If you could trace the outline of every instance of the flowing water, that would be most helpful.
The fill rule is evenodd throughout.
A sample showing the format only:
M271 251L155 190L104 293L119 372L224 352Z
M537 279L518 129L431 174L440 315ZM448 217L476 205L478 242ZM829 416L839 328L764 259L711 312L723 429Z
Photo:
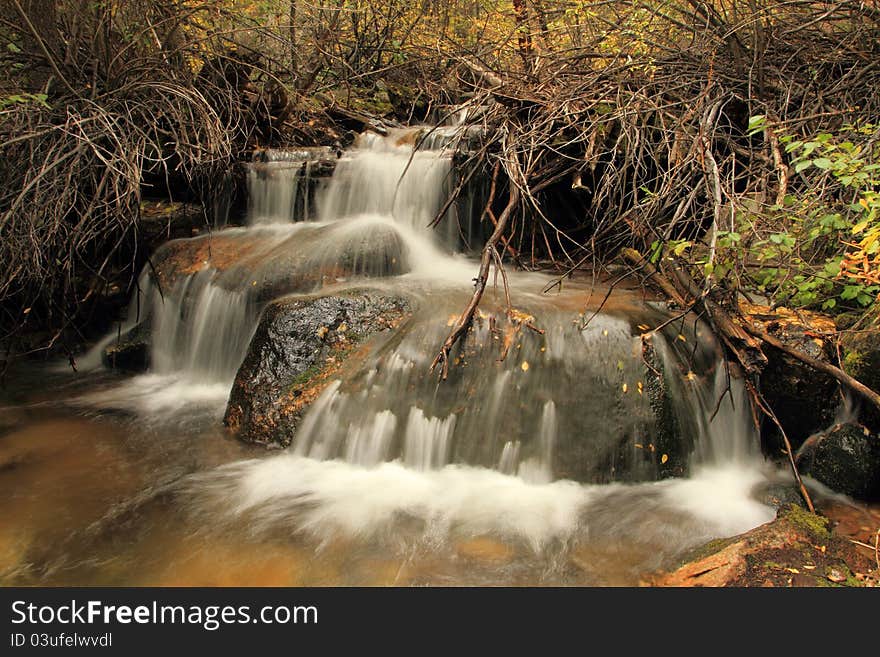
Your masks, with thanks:
M165 246L165 253L183 248L192 262L162 284L145 271L125 323L78 361L79 374L56 367L18 371L0 413L0 487L8 502L0 526L0 580L12 584L244 585L631 584L706 540L738 533L773 518L774 510L756 501L755 488L780 475L763 466L743 386L727 375L708 330L692 318L674 322L653 337L653 362L645 353L640 333L669 319L634 288L618 287L595 316L606 290L585 276L544 295L552 276L510 271L512 302L543 334L522 325L498 330L488 317L504 313L504 295L497 286L488 290L472 334L442 383L428 371L431 360L471 293L477 262L463 252L483 235L471 209L483 203L478 194L450 209L437 230L428 229L453 183L454 130L440 130L414 154L415 131L365 136L339 159L329 180L311 180L314 152L294 153L278 161L255 163L250 171L250 225ZM233 381L265 304L282 294L305 295L365 286L408 297L415 311L397 330L380 336L311 405L289 449L274 452L244 445L225 432L221 420ZM128 377L101 368L101 351L120 336L139 329L151 332L150 371ZM668 392L657 396L652 369L663 369Z

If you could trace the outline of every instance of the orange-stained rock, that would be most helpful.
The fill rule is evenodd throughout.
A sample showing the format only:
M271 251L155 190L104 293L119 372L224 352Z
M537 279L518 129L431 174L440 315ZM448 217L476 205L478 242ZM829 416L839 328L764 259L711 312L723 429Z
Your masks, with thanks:
M689 587L709 586L713 587L782 586L867 586L876 581L875 564L855 550L852 542L828 530L829 520L819 515L813 515L794 505L779 512L777 519L736 537L712 542L699 549L678 568L672 572L655 574L644 579L642 585L649 586Z

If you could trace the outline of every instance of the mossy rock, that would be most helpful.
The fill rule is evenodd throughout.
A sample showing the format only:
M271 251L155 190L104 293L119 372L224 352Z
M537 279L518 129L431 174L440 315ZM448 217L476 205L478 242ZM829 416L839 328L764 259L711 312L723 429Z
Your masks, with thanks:
M786 520L801 529L811 534L818 540L825 540L829 539L831 535L830 526L830 521L825 517L815 513L811 513L800 505L796 504L789 504L788 506L780 510L778 514L778 518Z
M150 339L149 330L145 323L141 323L105 347L101 355L103 366L109 369L114 369L126 372L142 372L148 370L150 363Z
M873 329L854 331L844 334L841 342L844 352L843 367L846 372L873 390L880 391L880 327L874 325ZM859 414L859 421L875 433L880 433L880 410L869 404L863 404Z

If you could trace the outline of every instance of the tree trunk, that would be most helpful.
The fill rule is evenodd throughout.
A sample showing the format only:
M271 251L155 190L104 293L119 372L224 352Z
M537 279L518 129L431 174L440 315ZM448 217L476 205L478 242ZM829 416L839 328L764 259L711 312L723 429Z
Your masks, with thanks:
M517 35L519 51L524 63L525 69L527 73L531 73L533 64L533 45L526 4L526 0L513 0L513 4Z

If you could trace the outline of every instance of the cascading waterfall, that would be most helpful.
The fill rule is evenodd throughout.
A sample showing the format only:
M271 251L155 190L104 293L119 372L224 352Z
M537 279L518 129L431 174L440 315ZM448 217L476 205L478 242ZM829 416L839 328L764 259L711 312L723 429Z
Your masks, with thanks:
M272 161L253 162L248 172L249 202L247 228L221 232L223 239L249 248L259 241L255 256L244 257L223 270L214 269L207 260L204 268L178 278L168 291L156 286L148 269L143 273L134 304L145 309L94 348L83 360L92 369L99 364L102 350L140 323L150 326L150 377L133 380L134 385L146 383L148 391L161 387L157 375L196 385L198 400L204 399L203 386L211 386L217 400L225 395L244 356L264 304L280 292L312 289L326 283L327 275L312 277L317 272L343 270L359 276L383 276L408 266L426 276L446 275L457 281L472 275L466 262L447 257L424 227L440 209L445 182L451 172L451 154L443 150L443 140L436 140L437 150L413 153L414 130L386 138L362 136L357 147L339 160L333 175L316 194L316 212L311 211L311 167L331 156L326 148L271 153ZM181 385L172 400L177 407L180 397L187 398L187 385ZM295 269L300 277L291 282L290 270ZM145 397L138 394L136 408ZM170 399L163 389L161 398Z
M419 131L399 131L382 138L368 133L338 159L332 177L318 186L314 209L303 210L303 172L309 169L302 161L258 164L250 170L250 228L222 232L240 254L230 267L215 263L183 276L163 293L144 280L152 337L150 382L179 403L194 382L214 385L214 403L224 401L264 304L281 294L311 292L325 284L357 286L364 276L403 274L371 282L414 298L417 311L395 337L376 346L356 370L329 384L307 410L288 452L261 459L236 462L191 478L192 499L218 503L222 517L246 516L254 529L288 527L324 542L339 534L369 540L402 532L433 544L486 534L540 551L552 546L636 541L646 552L638 567L649 567L701 540L742 531L769 519L774 512L751 498L750 491L763 478L746 396L736 378L728 377L710 333L692 321L692 331L658 333L652 338L667 381L666 402L681 435L694 442L682 458L691 478L656 480L668 456L654 403L637 323L661 324L668 315L644 306L637 321L626 312L597 314L584 328L566 305L538 293L550 279L544 275L509 272L514 302L537 316L543 335L524 329L504 336L479 319L444 383L429 372L429 363L470 293L477 263L453 252L480 232L469 217L446 216L438 232L427 228L443 204L451 182L454 129L437 131L425 140L426 150L412 151ZM497 294L487 293L482 308L500 314L504 307ZM377 259L376 243L396 245ZM170 377L189 382L168 393ZM507 339L506 358L498 358Z
M470 216L459 217L454 205L436 229L429 229L452 186L452 147L455 143L454 132L436 131L422 141L418 150L413 151L414 143L420 139L420 131L393 131L387 138L370 133L362 134L353 148L339 160L332 179L319 193L319 220L328 221L370 215L392 218L396 225L410 229L422 239L444 247L448 251L456 250L463 240L469 241L476 232Z

